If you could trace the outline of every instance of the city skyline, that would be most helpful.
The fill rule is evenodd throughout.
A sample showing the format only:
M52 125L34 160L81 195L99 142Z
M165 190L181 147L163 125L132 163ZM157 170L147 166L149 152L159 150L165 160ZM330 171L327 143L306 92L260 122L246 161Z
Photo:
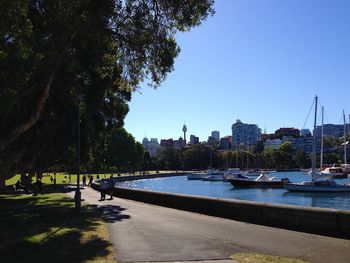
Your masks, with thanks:
M187 33L178 34L176 38L181 50L175 62L174 70L156 91L144 84L140 86L140 91L133 94L129 112L125 120L125 128L140 142L144 136L155 138L178 138L183 135L181 128L186 124L188 137L192 134L198 136L201 141L206 140L212 130L218 130L222 136L231 135L231 126L238 119L244 122L257 124L263 132L272 133L280 127L312 128L312 116L305 122L315 95L320 97L320 106L325 106L325 123L341 124L343 109L348 117L350 111L349 98L350 38L346 32L350 25L350 2L344 1L281 1L240 1L217 1L215 5L216 14L201 25Z

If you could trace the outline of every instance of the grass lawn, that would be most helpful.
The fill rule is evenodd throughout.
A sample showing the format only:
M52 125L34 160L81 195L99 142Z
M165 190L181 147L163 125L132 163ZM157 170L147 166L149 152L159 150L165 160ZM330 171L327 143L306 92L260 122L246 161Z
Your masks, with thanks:
M276 256L267 255L250 253L238 253L231 256L233 260L237 261L239 263L308 263L302 260L287 258Z
M72 174L70 175L66 173L56 173L56 183L59 184L63 184L76 183L77 179L77 175L76 174ZM42 182L45 184L52 184L50 180L50 177L54 178L54 174L52 173L44 173L43 175ZM15 175L15 176L7 180L6 181L6 185L13 185L20 179L20 175ZM95 181L98 178L102 179L103 178L110 178L111 174L112 173L107 173L103 174L91 174L94 178ZM127 173L122 173L118 174L114 173L113 174L114 177L123 176L128 176L131 174ZM176 171L159 171L159 173L175 173ZM156 171L149 171L149 175L156 174L157 174ZM82 178L83 174L81 174L80 177L80 182L82 182ZM139 175L139 173L136 173L132 175Z
M88 206L83 206L80 216L75 216L74 205L74 201L65 194L59 193L60 187L51 185L46 187L48 194L36 196L26 195L0 195L0 241L0 262L115 262L115 256L112 244L108 240L108 234L106 226L100 217L100 213L93 208Z

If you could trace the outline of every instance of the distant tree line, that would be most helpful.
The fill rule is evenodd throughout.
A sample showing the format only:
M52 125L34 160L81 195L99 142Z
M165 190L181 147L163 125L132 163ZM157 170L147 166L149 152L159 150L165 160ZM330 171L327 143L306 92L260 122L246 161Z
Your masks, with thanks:
M265 149L262 142L258 142L247 150L231 151L223 151L204 145L195 145L182 149L168 148L162 150L158 157L151 159L145 168L153 170L159 170L163 169L174 170L204 170L211 167L224 170L235 167L243 169L278 169L276 170L311 168L311 154L301 150L295 151L292 148L291 142L285 142L277 149ZM324 153L323 157L324 163L333 164L341 160L341 153ZM319 164L319 153L317 156L317 164Z

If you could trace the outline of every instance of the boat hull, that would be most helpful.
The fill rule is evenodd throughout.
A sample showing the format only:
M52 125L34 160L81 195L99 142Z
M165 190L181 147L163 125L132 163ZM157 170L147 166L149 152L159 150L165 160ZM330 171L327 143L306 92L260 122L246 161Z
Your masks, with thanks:
M282 181L256 181L250 180L232 179L228 179L229 182L236 188L283 188L284 186L284 182Z
M209 175L202 173L204 174L198 174L194 173L192 174L187 174L187 179L190 180L201 180L207 176Z
M350 192L350 186L344 185L329 186L325 185L324 186L320 185L312 185L294 184L290 184L288 183L284 185L284 188L289 191L296 192Z

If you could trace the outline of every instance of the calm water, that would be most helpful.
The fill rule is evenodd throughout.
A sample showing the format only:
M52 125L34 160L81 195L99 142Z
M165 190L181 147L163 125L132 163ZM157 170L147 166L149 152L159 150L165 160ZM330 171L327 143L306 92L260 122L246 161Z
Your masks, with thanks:
M219 198L234 199L263 202L285 204L339 209L346 210L350 210L350 193L294 193L288 192L283 189L236 189L228 182L215 182L196 180L187 180L187 176L177 176L173 177L139 180L117 183L118 186L163 192L187 194L193 195L215 197ZM274 176L278 179L285 177L289 178L293 182L300 182L306 180L310 180L310 177L301 172L279 172L277 173L270 173L270 176ZM350 183L350 179L338 179L337 182L342 183Z

